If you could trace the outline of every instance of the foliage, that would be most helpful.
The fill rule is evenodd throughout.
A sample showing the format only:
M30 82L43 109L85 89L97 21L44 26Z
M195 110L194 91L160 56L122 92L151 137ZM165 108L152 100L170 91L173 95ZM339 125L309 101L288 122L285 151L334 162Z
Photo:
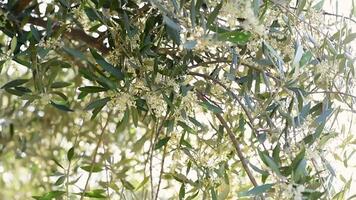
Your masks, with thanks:
M324 0L315 1L235 0L149 0L63 0L44 2L37 0L11 0L0 3L0 51L1 56L0 141L0 195L7 199L96 199L339 199L345 199L352 182L344 178L345 187L341 189L334 188L334 180L340 177L327 155L332 155L347 166L355 151L349 152L348 147L356 142L350 130L337 128L335 121L344 113L354 113L355 60L351 46L356 35L350 28L355 14L343 17L322 11ZM344 156L337 155L329 144L341 138L343 143L335 147L344 151Z

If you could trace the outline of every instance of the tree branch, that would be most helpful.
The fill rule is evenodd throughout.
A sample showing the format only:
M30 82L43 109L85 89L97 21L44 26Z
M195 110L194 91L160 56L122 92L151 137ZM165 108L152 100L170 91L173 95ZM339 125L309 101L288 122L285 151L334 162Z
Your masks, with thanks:
M258 185L251 171L248 166L247 160L244 156L237 140L235 136L225 120L224 119L220 114L216 113L215 115L226 130L229 136L229 137L233 144L236 150L238 156L242 164L242 165L250 180L255 187L258 186Z
M92 37L94 36L89 35L83 30L79 28L73 28L69 27L69 29L63 31L63 35L69 38L70 40L81 41L88 45L89 47L94 48L101 52L104 55L110 52L110 48L106 46L103 42L104 38L99 36L98 38ZM40 18L30 16L24 17L20 17L16 14L16 10L12 13L10 12L8 16L8 20L19 26L21 24L22 20L27 20L25 23L30 24L44 28L47 28L48 22L47 20L44 20ZM61 27L60 23L53 21L52 23L52 27L51 27L53 31L59 30ZM7 12L7 10L3 8L0 8L3 12ZM20 8L25 8L27 5L24 7L21 7L25 5L21 4ZM23 0L24 3L27 0Z
M232 142L235 149L237 153L237 155L241 162L243 167L249 178L252 183L255 187L258 186L258 185L251 171L248 166L247 160L244 156L237 140L235 136L227 123L224 119L219 113L215 113L215 115L226 130L227 134L228 132L229 137ZM205 100L205 97L199 93L197 93L198 98L202 100Z
M70 39L78 41L81 41L85 43L89 46L99 50L101 53L106 54L111 50L107 47L105 45L102 41L103 39L96 38L87 34L84 30L77 28L69 28L69 30L66 30L62 33ZM45 28L46 28L48 22L42 19L33 17L29 17L28 22L28 23ZM60 29L61 27L57 22L53 22L54 26L52 27L55 31L56 30Z
M33 0L21 0L17 1L14 7L14 13L17 14L21 13L31 2Z

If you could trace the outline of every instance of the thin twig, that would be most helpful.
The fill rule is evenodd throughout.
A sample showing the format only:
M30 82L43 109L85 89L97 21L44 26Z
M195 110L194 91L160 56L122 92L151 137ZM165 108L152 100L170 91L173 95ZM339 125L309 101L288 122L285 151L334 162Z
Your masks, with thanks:
M108 170L109 167L108 164L107 160L105 158L105 171L107 183L106 184L107 199L111 200L109 199L111 199L109 189L109 182L111 182L110 180L110 176ZM107 153L105 144L103 142L102 144L104 152L105 155Z
M71 162L72 164L71 160L67 161L69 162L68 165L66 172L66 189L67 199L69 200L69 175L71 167ZM81 130L83 126L82 124L79 128L78 132L75 138L75 140L73 146L74 148L77 145L78 139L80 135ZM83 122L84 124L84 121Z
M215 115L226 130L227 133L234 146L238 156L247 175L251 182L255 187L258 185L257 182L250 169L248 166L247 161L244 155L243 154L238 142L234 134L225 120L219 113L215 113ZM204 96L198 93L198 98L202 100L206 100Z
M152 133L150 141L151 141L151 148L150 148L148 153L149 159L149 174L150 178L151 194L151 199L155 198L154 197L154 192L153 175L153 163L152 165L153 157L153 152L154 142L155 144L154 139L155 141L154 133ZM155 126L156 128L156 124L155 122Z
M232 142L235 149L237 153L238 158L239 158L246 173L251 182L255 187L259 185L258 184L253 175L248 165L247 160L244 156L237 140L234 134L225 120L219 113L215 113L215 115L218 119L222 125L226 130L227 134L228 132L229 137ZM204 96L199 93L197 93L198 98L202 100L206 100Z
M338 17L346 19L352 21L354 23L356 23L356 20L352 19L353 18L348 17L338 14L328 12L323 10L321 13L324 15L326 15ZM288 7L292 9L295 10L298 8L292 6ZM302 11L306 12L309 10L304 9Z
M210 80L224 88L227 92L229 92L238 103L244 111L246 115L249 120L249 123L248 123L251 128L253 133L256 138L258 137L258 131L253 125L254 120L249 110L248 109L242 102L234 92L233 92L225 85L218 80L206 74L203 74L195 72L189 72L186 74L194 76L198 76L208 80ZM262 146L266 149L266 148L262 142Z
M162 129L164 124L164 121L167 119L169 112L167 111L160 125L155 133L155 137L154 137L151 145L150 162L150 168L151 190L152 188L151 195L152 199L154 199L155 195L154 196L153 179L152 171L153 167L153 158L154 148L156 144L157 140ZM158 186L157 193L159 192L159 188ZM156 195L157 197L157 194Z
M238 156L242 164L242 165L250 180L255 187L258 186L258 185L251 171L248 166L247 160L244 156L237 140L235 136L227 123L224 119L220 114L216 113L215 115L226 130L228 134L230 139L232 142L236 150Z
M164 166L166 155L167 144L166 146L165 144L162 157L161 167L159 176L159 180L158 182L156 194L154 200L157 200L158 199L158 195L159 193L160 187L162 180L162 175L164 170Z
M337 94L345 96L351 97L355 99L356 99L356 96L346 93L342 92L334 91L315 91L311 92L307 92L310 94Z
M95 149L93 153L92 160L90 166L91 166L89 174L85 184L84 190L82 192L80 200L83 200L84 196L85 193L89 183L94 167L94 165L96 158L98 150L100 145L103 140L103 135L104 137L105 130L109 122L110 117L111 113L111 110L108 114L106 122L102 128L102 131L100 135Z

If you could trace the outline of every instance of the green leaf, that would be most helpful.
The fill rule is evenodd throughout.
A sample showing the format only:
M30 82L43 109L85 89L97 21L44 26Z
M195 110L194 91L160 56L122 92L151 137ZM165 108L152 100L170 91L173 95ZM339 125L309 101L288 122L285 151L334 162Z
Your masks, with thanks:
M144 135L134 143L131 149L132 151L133 152L138 153L140 151L147 140L146 135Z
M37 28L31 24L30 26L31 32L32 35L34 39L38 42L41 40L41 37L39 32Z
M297 15L299 15L303 10L305 6L307 1L305 0L301 0L297 1L298 3L296 13L297 11Z
M77 58L81 60L87 61L87 59L85 55L81 52L75 49L67 47L62 48L69 54L75 58Z
M241 192L240 195L241 196L256 196L261 195L270 189L271 189L274 184L262 184L264 185L260 185L253 188L252 189L245 192Z
M190 18L192 26L192 28L195 28L196 18L196 13L195 4L195 0L191 0L190 9ZM180 2L182 3L182 1ZM182 6L184 5L180 5Z
M268 176L270 174L268 172L261 169L251 163L250 164L251 168L255 171L261 174L262 175Z
M223 112L222 109L214 105L207 101L208 100L203 99L201 103L199 104L203 105L201 106L213 112L214 113L221 113Z
M11 41L10 50L11 54L12 53L16 50L17 44L17 38L18 37L14 36Z
M102 56L98 54L95 50L91 49L91 53L96 61L104 70L108 72L119 80L123 80L124 79L124 75L119 68L117 68L112 65L106 61L105 60Z
M192 200L196 198L194 197L197 197L199 193L199 191L196 192L196 193L192 195L187 197L186 200Z
M186 146L188 148L193 149L192 145L187 141L182 138L180 141L180 145Z
M96 108L105 106L107 103L108 102L112 99L108 97L105 98L96 100L90 103L86 106L85 110L91 110Z
M304 52L303 47L302 45L298 43L297 48L296 48L294 57L293 61L293 65L294 67L298 67L298 63L299 64L301 59L303 56Z
M213 188L211 188L210 191L211 195L211 199L214 200L218 200L217 195L217 193L215 189Z
M71 109L67 106L63 104L59 104L52 101L50 101L50 105L51 105L58 109L62 111L68 112L72 112L75 111Z
M60 4L64 6L65 8L69 8L70 6L69 2L66 0L59 0Z
M314 121L316 122L320 125L321 124L325 124L327 121L327 119L333 111L333 109L329 107L330 108L323 108L323 110L320 116L318 116L318 118Z
M304 159L305 155L305 147L303 147L299 153L298 153L294 159L291 164L291 169L292 167L293 171L295 171L301 161Z
M63 169L65 168L55 159L52 159L52 161L54 161L56 165Z
M332 54L333 53L335 55L339 54L338 53L338 52L333 43L327 38L325 40L328 47Z
M80 87L79 90L83 92L90 93L96 93L101 92L109 90L106 88L95 86L86 86L84 87Z
M280 144L278 143L273 150L272 156L274 160L277 164L279 167L280 165L280 155L279 157L280 151Z
M323 7L325 0L322 0L320 1L312 7L314 8L314 9L318 11L320 11Z
M65 82L61 81L57 82L53 82L50 87L54 89L59 88L67 87L71 85L72 83Z
M169 141L171 137L167 137L160 139L155 146L154 150L155 148L155 150L159 149L165 145Z
M126 109L126 110L123 117L121 121L119 121L116 127L116 132L119 133L125 130L127 127L129 123L130 116L129 113L129 109Z
M183 200L185 195L185 184L182 184L179 191L179 200Z
M281 175L279 168L279 165L272 159L274 158L272 158L264 152L258 151L262 161L274 172L278 175Z
M66 176L61 176L56 180L57 181L53 184L57 186L63 184L65 180Z
M176 44L180 44L180 34L181 28L179 24L178 24L173 20L166 16L163 16L163 21L166 26L166 30L167 34L171 40L172 39Z
M129 18L126 12L123 12L123 15L124 25L127 32L127 35L130 37L128 38L132 38L135 34L135 31L133 29L129 20Z
M323 123L319 125L316 129L314 133L305 137L303 140L305 143L306 144L310 145L309 146L313 144L316 140L317 139L319 138L321 134L324 129L325 125L325 123Z
M136 107L131 107L131 112L133 124L135 125L136 128L138 125L138 112Z
M303 124L305 120L309 114L310 108L311 108L311 104L310 102L306 105L304 105L301 111L295 119L294 119L296 126L300 126L303 125Z
M272 170L273 171L278 175L281 175L281 173L280 173L278 164L270 157L266 155L264 155L266 160L267 164Z
M84 7L84 11L91 22L92 21L96 21L96 20L100 21L100 14L99 17L96 13L98 12L96 11L92 8L88 7Z
M251 33L249 32L247 32L238 30L236 31L226 32L222 33L218 33L217 35L217 39L223 41L227 41L240 45L244 45L248 42L250 37L251 37Z
M21 96L25 95L28 91L19 90L18 87L14 87L16 88L6 88L5 91L13 95L20 96Z
M295 182L297 182L306 176L306 166L307 164L305 159L303 158L299 163L294 171L294 175L293 177Z
M8 60L1 60L0 63L0 75L3 67L3 66L7 61Z
M265 41L264 40L262 47L263 53L268 60L272 62L274 66L278 69L279 74L283 77L284 77L284 62L279 53L269 44Z
M221 10L223 3L224 2L220 2L219 4L215 6L214 10L209 14L207 21L207 25L209 28L210 29L213 31L215 31L212 29L214 29L212 25L217 17L219 13L220 9Z
M70 148L67 153L67 157L68 161L71 161L74 155L74 146Z
M163 16L163 21L167 26L176 31L179 32L181 31L181 28L179 24L178 24L174 21L168 17L167 16Z
M183 45L185 49L192 49L197 45L197 41L195 40L189 40L191 41L186 41Z
M38 200L50 200L55 199L61 197L64 193L65 195L65 191L59 191L55 190L57 191L52 191L45 194L41 196L34 196L32 197Z
M309 64L310 61L313 55L312 54L310 51L306 51L308 52L305 52L299 62L300 67L302 67L308 64Z
M77 98L79 99L83 99L89 94L85 92L84 92L80 92Z
M90 174L90 172L94 173L103 171L103 168L101 164L95 164L91 165L86 165L79 167L85 171L89 172Z
M95 119L95 118L98 114L103 108L105 105L101 105L101 106L96 107L92 112L91 120Z
M353 39L354 41L356 37L356 33L352 33L347 36L345 38L343 42L345 44L347 44L353 41Z
M177 125L181 127L186 131L190 133L195 134L195 133L194 129L190 127L185 123L181 121L179 121L178 120Z
M149 181L149 177L145 177L141 183L137 186L135 190L137 191L142 187Z
M124 187L129 190L134 190L135 188L130 182L123 179L121 179L121 181Z
M102 199L106 199L105 189L104 191L104 189L96 189L91 191L85 192L83 196L93 198ZM78 195L82 195L82 193L74 193Z
M28 79L15 79L17 80L13 80L5 84L1 87L1 89L5 89L13 87L19 86L23 84L28 82L30 80Z

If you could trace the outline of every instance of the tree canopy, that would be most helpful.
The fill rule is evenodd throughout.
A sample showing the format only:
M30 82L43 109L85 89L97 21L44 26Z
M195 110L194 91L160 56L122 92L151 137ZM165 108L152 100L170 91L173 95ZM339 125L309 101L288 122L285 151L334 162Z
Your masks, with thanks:
M349 17L323 10L324 0L141 0L9 0L0 2L0 197L6 199L35 199L39 200L62 199L211 199L215 200L232 199L346 199L353 179L345 179L335 167L337 161L347 167L354 153L356 141L352 121L355 111L355 61L353 45L356 34L352 28L355 24L356 9L353 2ZM335 181L341 179L341 187L336 187Z

